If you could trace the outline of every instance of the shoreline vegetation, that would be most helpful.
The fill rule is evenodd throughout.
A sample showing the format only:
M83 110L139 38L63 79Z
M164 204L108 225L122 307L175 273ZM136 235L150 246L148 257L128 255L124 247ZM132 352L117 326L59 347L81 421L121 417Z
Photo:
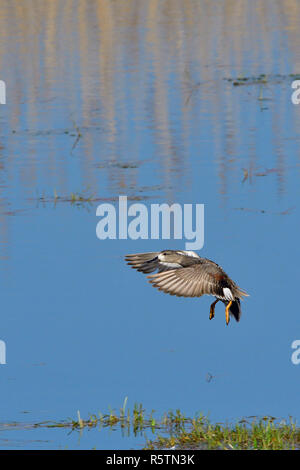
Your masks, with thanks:
M212 423L206 415L198 414L193 418L184 416L180 410L166 412L160 418L154 417L154 411L147 413L141 404L135 404L133 410L126 409L127 399L126 397L123 406L119 411L111 409L105 414L92 414L84 420L78 410L77 418L59 422L46 421L32 424L20 423L1 423L0 427L2 430L14 427L26 429L45 428L65 428L72 432L82 432L96 428L100 429L121 430L124 436L144 436L145 442L143 449L157 450L161 449L184 450L182 449L203 450L217 449L222 450L281 450L285 449L300 450L300 428L292 418L280 419L269 416L260 417L256 416L247 417L233 423Z

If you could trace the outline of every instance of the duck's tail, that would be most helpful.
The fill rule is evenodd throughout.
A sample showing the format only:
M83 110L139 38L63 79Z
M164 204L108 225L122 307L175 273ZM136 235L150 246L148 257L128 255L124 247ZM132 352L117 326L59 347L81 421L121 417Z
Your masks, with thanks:
M240 320L241 316L241 308L240 301L241 300L237 299L233 301L229 309L229 314L234 317L237 322Z

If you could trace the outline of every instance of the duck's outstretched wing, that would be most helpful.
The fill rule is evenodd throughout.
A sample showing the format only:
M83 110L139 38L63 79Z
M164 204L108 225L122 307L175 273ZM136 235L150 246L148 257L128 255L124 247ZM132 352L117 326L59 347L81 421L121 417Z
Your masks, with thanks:
M242 297L242 292L219 266L214 263L210 263L207 259L208 262L200 263L194 266L181 268L148 276L152 285L162 291L171 295L190 297L200 297L206 294L215 296L223 300L232 300L237 297Z
M152 285L162 291L171 295L190 297L199 297L205 294L215 295L218 286L213 277L203 264L198 264L196 270L196 266L182 268L148 276Z
M146 274L151 273L157 270L161 273L162 272L167 271L174 268L174 266L170 266L166 263L161 262L158 257L161 252L149 252L147 253L130 254L125 256L125 261L127 261L127 264L138 271L142 272Z

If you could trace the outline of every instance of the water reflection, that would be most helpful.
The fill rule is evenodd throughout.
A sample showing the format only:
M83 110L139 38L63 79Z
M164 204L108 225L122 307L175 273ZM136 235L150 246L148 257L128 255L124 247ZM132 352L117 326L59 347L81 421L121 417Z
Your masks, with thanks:
M286 124L289 120L293 131L297 129L299 113L293 113L288 97L290 82L288 74L300 70L300 38L296 28L300 2L289 0L280 3L236 1L217 2L197 1L132 2L108 1L4 1L0 21L2 43L6 45L0 53L0 67L9 91L8 105L1 109L1 135L6 137L3 166L8 171L22 171L21 185L25 190L42 183L66 193L71 166L67 166L71 150L81 161L75 166L82 184L90 185L93 190L103 189L99 173L93 164L103 160L121 161L128 155L136 162L151 157L153 165L157 165L158 179L165 187L182 185L189 162L189 142L192 138L200 143L205 137L212 142L211 154L198 156L202 161L215 160L218 168L220 194L227 194L232 181L240 170L240 159L244 157L250 170L260 165L258 126L259 88L254 86L235 88L223 78L276 72L287 73L287 78L280 84L266 83L264 94L270 98L265 125L269 125L272 132L270 144L276 155L278 168L277 189L279 193L285 191L286 167ZM114 166L107 168L107 185L116 191L136 184L143 169L117 173ZM78 128L82 136L74 149L74 137ZM245 104L248 109L247 116L243 111ZM209 134L206 128L206 120L209 124Z

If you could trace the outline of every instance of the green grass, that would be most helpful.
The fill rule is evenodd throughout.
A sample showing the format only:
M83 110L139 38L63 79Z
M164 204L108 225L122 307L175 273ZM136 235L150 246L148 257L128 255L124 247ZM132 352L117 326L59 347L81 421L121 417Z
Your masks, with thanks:
M300 449L300 430L293 421L285 422L277 421L270 417L266 417L258 419L253 419L249 422L244 420L233 425L227 424L213 424L205 417L201 416L187 421L187 425L173 436L165 437L159 436L153 441L148 441L147 445L147 449L173 448L180 449L211 449L246 450L269 450L292 449Z
M242 420L233 424L211 423L208 417L201 414L191 418L184 415L180 410L170 411L159 418L154 416L154 410L148 415L141 404L135 404L133 410L126 409L127 397L123 406L118 412L110 409L108 414L91 415L86 419L82 419L79 412L76 420L58 424L47 424L48 427L60 426L82 431L86 428L90 429L95 427L115 429L119 428L127 435L144 435L146 440L145 449L160 449L164 448L187 449L223 449L242 450L246 449L261 450L300 449L300 429L291 418L287 421L268 416L260 418L254 417ZM153 437L149 440L149 432Z
M179 410L167 412L160 417L155 417L154 411L147 413L141 404L135 404L131 412L127 406L127 396L122 407L117 411L110 409L108 413L91 414L88 418L82 418L78 410L76 418L60 422L42 422L33 424L15 423L0 423L0 429L3 431L9 427L26 429L41 428L65 428L73 432L83 432L94 428L115 430L120 428L124 435L143 436L145 440L145 449L212 449L243 450L265 450L300 449L300 429L292 419L287 420L281 420L268 416L259 418L252 417L233 423L212 423L207 416L200 414L192 418L186 416Z
M245 419L232 425L219 423L214 424L209 421L208 417L201 415L192 418L186 417L177 409L175 413L171 411L165 414L160 418L154 418L153 412L147 416L141 404L135 406L132 412L125 412L126 402L118 415L112 409L108 415L91 416L88 420L77 420L72 423L73 429L78 428L101 426L113 428L120 427L129 434L142 434L149 429L155 437L151 439L146 438L145 449L160 449L165 448L188 449L231 449L242 450L246 449L261 450L300 449L300 429L291 418L288 422L269 417Z

